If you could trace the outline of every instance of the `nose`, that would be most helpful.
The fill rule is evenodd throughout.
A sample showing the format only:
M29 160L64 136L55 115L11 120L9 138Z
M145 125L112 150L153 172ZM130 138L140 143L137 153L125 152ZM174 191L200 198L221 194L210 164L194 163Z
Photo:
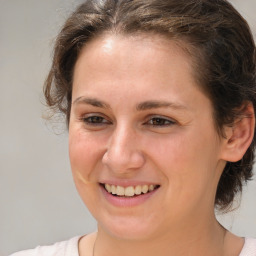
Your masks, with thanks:
M143 153L140 148L140 139L138 135L134 129L125 126L121 127L117 127L113 132L109 140L108 146L104 155L103 154L102 162L113 172L117 174L124 174L129 173L133 170L136 170L140 168L144 165L145 159Z

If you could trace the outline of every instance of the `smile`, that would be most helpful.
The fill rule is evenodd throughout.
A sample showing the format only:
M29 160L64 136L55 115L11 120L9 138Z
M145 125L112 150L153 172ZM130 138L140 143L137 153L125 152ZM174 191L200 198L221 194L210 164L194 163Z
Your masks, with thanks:
M102 184L107 192L110 194L121 197L131 197L138 196L140 195L149 193L159 188L159 185L144 185L130 186L126 187L107 184Z

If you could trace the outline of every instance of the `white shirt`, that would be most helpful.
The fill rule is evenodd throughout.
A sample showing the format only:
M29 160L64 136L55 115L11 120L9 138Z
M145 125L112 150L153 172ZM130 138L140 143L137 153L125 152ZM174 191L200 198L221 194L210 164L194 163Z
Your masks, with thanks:
M58 242L53 245L47 246L39 246L34 249L22 251L9 255L12 256L79 256L78 247L78 241L81 237L75 237L67 241ZM245 238L245 243L243 248L239 256L256 256L256 239L250 238Z
M245 243L243 248L239 256L256 256L256 239L250 238L245 238Z
M18 252L10 255L11 256L79 256L78 247L78 242L81 236L77 236L67 241L58 242L53 245L45 246L39 246L34 249L27 250Z

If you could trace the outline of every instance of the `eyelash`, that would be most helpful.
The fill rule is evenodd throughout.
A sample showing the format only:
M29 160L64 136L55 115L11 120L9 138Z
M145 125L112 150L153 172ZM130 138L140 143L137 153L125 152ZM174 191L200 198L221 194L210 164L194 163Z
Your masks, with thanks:
M156 117L152 117L144 124L147 125L155 127L167 127L175 124L176 122L172 120L162 117L154 116Z
M103 117L99 115L91 115L93 116L83 117L81 119L85 124L95 126L108 124L112 124L108 120Z
M154 127L160 127L158 128L171 126L175 124L176 124L176 122L172 120L163 117L157 116L152 116L154 117L150 117L143 125L146 125ZM112 123L105 118L99 115L93 115L86 117L82 117L81 120L82 121L87 125L94 126L99 126L109 124L111 124Z

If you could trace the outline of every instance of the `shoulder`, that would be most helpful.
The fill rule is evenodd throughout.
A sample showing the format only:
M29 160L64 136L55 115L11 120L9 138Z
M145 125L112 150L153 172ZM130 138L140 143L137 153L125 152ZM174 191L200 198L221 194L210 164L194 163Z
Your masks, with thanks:
M245 241L244 246L239 256L256 256L256 239L250 238L245 238Z
M78 236L69 240L55 243L55 244L47 246L39 246L34 249L17 252L9 256L79 256L78 251L78 241L82 237Z

